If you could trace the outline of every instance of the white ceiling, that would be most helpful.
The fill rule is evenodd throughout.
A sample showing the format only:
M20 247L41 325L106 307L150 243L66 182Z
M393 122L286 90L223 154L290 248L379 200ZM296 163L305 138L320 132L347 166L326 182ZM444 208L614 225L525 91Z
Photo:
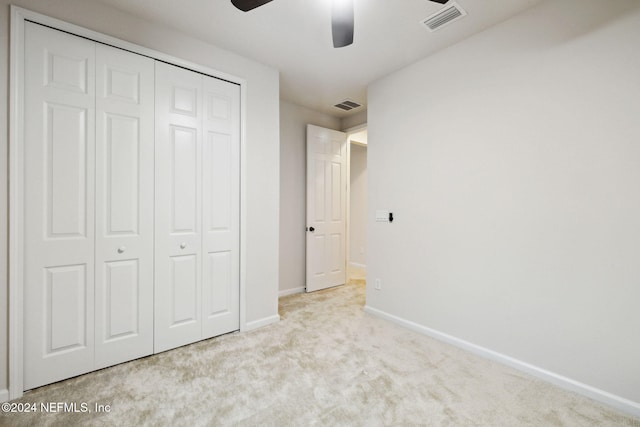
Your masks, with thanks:
M467 16L432 33L418 23L444 6L427 0L355 0L355 35L353 45L337 49L332 48L330 21L331 17L331 0L277 0L246 13L237 10L229 0L90 0L103 3L130 14L171 27L191 36L252 59L280 70L280 91L282 99L339 117L343 117L362 110L361 108L346 113L332 106L347 98L366 105L366 86L375 80L506 19L535 4L541 0L457 0L458 4L468 12Z

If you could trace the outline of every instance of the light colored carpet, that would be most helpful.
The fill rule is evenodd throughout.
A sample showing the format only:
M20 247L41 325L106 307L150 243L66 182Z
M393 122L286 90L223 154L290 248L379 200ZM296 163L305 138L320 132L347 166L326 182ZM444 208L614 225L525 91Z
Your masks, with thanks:
M440 426L640 426L640 422L590 400L537 380L517 371L415 333L364 313L364 283L353 283L342 287L310 294L293 295L280 300L281 322L252 332L226 335L40 388L25 394L20 403L64 402L80 404L85 402L92 411L95 403L112 405L110 413L0 414L0 426L74 425L161 426L239 425L244 426L379 426L417 425Z

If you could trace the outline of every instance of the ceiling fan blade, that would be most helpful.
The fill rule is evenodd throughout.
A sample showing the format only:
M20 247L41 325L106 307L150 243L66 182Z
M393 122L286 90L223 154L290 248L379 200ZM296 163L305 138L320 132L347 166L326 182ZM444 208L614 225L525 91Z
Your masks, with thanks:
M242 11L246 12L256 8L272 1L273 0L231 0L232 4L237 8Z
M334 48L337 48L347 46L353 43L354 29L354 11L353 0L333 0L332 15L332 35Z
M450 0L431 0L429 1L435 2L440 4L444 4L448 2Z

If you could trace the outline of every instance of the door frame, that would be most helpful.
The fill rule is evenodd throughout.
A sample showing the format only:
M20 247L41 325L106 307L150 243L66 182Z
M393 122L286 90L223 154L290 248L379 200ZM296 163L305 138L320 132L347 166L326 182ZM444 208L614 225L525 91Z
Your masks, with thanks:
M8 362L9 400L23 396L23 355L23 311L24 227L23 215L24 195L23 175L24 171L23 132L24 118L22 112L24 97L24 60L25 43L24 38L25 22L29 21L145 56L240 85L240 275L240 331L246 330L246 222L247 218L246 187L246 117L247 80L148 48L113 37L70 23L19 7L10 5L9 111L9 260L9 304L8 309L9 319Z

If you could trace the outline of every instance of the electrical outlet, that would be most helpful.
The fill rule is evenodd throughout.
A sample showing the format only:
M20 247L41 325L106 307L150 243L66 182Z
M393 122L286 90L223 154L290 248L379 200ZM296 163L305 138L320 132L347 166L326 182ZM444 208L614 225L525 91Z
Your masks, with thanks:
M375 290L380 290L382 289L381 284L381 279L375 279L375 283L374 286Z

